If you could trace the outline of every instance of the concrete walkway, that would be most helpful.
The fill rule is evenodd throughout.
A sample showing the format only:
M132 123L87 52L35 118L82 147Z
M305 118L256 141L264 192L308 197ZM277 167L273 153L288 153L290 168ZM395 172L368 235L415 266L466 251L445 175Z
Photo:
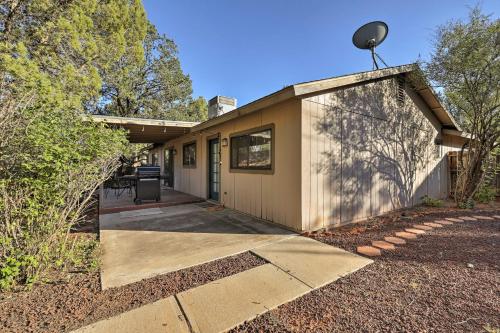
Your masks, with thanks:
M100 240L103 251L101 270L101 284L103 289L120 286L158 275L186 268L247 251L254 248L291 237L296 234L252 217L227 209L211 212L197 204L188 204L164 208L155 208L100 215Z
M257 255L280 268L284 271L303 282L311 288L316 289L332 282L351 273L372 262L371 260L343 250L317 241L310 238L300 237L295 237L252 250Z
M129 333L137 333L141 332L156 333L174 332L177 333L190 333L189 327L178 305L174 296L169 297L161 300L121 314L116 316L90 325L72 332L77 333L108 333L112 332Z
M261 266L224 278L205 285L188 290L177 295L179 301L194 332L224 332L242 323L307 293L312 289L270 263Z
M81 333L116 331L128 333L137 332L175 332L183 333L188 332L213 333L224 332L311 291L349 274L371 263L371 260L313 240L299 236L293 236L251 250L271 263L269 263L180 293L175 296L178 306L170 297L164 303L154 303L115 317L97 323L76 332ZM162 308L163 312L158 312L157 304ZM190 327L188 331L184 322ZM156 315L159 319L155 320Z

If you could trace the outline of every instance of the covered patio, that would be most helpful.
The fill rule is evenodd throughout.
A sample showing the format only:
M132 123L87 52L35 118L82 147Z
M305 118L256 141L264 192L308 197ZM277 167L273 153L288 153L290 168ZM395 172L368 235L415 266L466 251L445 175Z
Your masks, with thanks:
M156 161L160 171L161 178L160 199L156 201L145 201L139 204L134 203L136 195L136 181L132 179L134 175L126 175L122 177L120 186L112 188L101 187L99 198L99 214L109 214L137 210L172 206L184 204L202 202L204 199L174 190L172 187L166 187L164 179L166 170L163 170L161 161ZM92 115L90 120L100 123L104 123L112 127L125 129L128 134L127 136L130 143L147 144L155 145L163 143L180 136L189 132L190 128L200 123L197 122L173 121L151 119L133 118L112 116Z
M205 201L205 199L194 196L165 187L162 186L161 191L161 199L157 202L152 201L150 202L145 202L139 205L134 203L134 194L132 189L129 193L129 189L122 190L123 192L118 196L111 192L106 195L104 189L101 189L99 204L99 214L108 214L152 208L156 208L173 206L191 203L196 203Z

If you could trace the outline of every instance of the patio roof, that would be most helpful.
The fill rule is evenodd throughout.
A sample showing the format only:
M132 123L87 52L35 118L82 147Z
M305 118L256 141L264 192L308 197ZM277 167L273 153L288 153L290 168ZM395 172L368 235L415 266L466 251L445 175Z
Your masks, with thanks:
M197 122L173 121L150 119L97 115L91 115L92 120L96 122L100 122L126 129L128 132L128 138L131 143L163 143L172 139L180 136L189 132L191 127L200 124Z

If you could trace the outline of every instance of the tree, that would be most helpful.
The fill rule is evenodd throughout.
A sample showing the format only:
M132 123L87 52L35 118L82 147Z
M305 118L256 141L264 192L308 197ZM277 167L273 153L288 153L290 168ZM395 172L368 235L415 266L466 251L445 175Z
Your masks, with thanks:
M18 283L29 284L49 277L48 272L81 265L89 247L68 234L71 227L80 221L96 189L118 166L118 159L127 149L125 133L86 120L83 116L83 105L99 96L102 81L100 73L111 66L126 53L140 58L143 52L142 43L130 43L146 33L147 22L141 0L18 0L0 3L0 120L0 220L0 289L7 289Z
M484 177L485 171L488 167L489 156L494 149L499 146L500 128L500 20L483 14L478 6L470 11L468 21L453 21L438 27L433 52L425 70L429 78L438 86L442 88L445 101L469 137L463 147L460 156L460 171L455 192L455 200L460 206L469 205Z
M176 120L203 120L203 103L204 99L192 100L192 87L190 77L182 72L178 56L177 47L174 41L159 33L153 25L148 23L146 36L135 36L137 44L142 42L144 57L139 59L136 55L126 53L108 69L101 71L104 81L99 102L95 106L90 108L92 112L122 116L143 117ZM198 109L193 109L193 106L198 106Z

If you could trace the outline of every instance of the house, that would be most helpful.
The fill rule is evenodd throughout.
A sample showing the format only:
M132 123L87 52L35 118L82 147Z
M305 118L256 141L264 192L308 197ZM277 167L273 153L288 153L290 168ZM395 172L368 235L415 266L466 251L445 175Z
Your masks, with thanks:
M154 132L159 135L147 139L156 144L150 152L151 162L158 163L175 190L219 202L225 206L278 224L296 231L312 230L349 223L397 209L418 204L425 195L435 198L446 198L450 191L446 153L460 148L465 139L460 128L438 100L415 64L395 67L291 85L269 95L201 123L166 122L140 119L151 124L130 123L131 135L146 136Z

